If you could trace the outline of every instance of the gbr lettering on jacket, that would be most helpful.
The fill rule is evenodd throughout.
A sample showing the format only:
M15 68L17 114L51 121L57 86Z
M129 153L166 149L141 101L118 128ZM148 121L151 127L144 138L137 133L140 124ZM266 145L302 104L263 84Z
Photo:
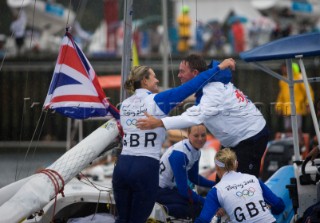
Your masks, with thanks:
M251 202L245 204L245 208L239 207L237 207L235 208L233 213L237 222L242 222L250 219L246 219L245 215L246 211L251 219L252 218L260 214L258 207L260 205L263 212L268 211L269 211L269 208L265 202L266 201L260 200L257 202L259 203Z
M155 145L155 141L157 137L157 134L153 132L146 132L144 137L144 141L143 139L140 139L140 135L138 134L124 134L124 142L123 140L124 146L135 147L143 146L146 147L154 147Z

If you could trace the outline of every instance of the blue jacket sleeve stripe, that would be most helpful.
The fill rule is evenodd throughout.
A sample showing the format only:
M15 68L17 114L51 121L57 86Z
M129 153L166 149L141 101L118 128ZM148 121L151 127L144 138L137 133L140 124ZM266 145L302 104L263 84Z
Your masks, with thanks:
M191 182L197 185L210 188L214 186L215 183L214 182L209 180L205 178L199 174L199 161L200 160L196 161L192 168L188 171L188 174Z
M205 203L200 215L195 221L195 223L210 223L213 217L221 206L218 199L217 192L216 188L212 188L207 195Z
M172 170L173 171L176 183L179 194L186 198L194 201L195 202L199 202L203 204L204 203L204 199L189 188L188 183L187 171L185 168L189 162L187 157L184 153L177 151L173 151L169 158L169 160Z
M202 72L194 78L185 83L178 87L161 92L155 95L154 99L159 108L166 114L167 114L178 104L184 100L189 96L197 91L203 87L206 83L215 81L216 82L223 82L231 80L231 72L226 72L227 68L224 72L219 72L220 68L217 66Z
M260 180L259 179L259 183L262 189L263 193L263 195L265 202L271 206L271 210L272 214L278 215L279 214L285 209L285 205L282 199L277 196Z

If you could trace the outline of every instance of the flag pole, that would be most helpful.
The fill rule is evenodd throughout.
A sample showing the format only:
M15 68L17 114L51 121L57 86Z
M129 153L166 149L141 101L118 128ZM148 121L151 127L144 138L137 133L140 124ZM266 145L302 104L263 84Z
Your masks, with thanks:
M163 32L163 72L162 76L163 80L163 86L164 90L167 90L169 86L168 81L169 83L168 76L168 48L169 44L168 35L168 24L167 13L168 15L167 8L167 0L162 0L162 16Z
M123 47L122 60L121 81L122 86L127 79L128 75L129 74L132 62L132 25L133 5L133 0L125 0L124 3L124 32ZM123 87L121 87L120 98L120 102L121 104L123 100L127 98L127 93Z

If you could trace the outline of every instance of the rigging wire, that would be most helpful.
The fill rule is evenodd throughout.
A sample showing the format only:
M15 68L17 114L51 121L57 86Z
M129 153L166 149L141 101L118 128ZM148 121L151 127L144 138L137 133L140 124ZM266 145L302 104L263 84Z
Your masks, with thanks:
M85 8L87 4L88 0L80 0L78 6L76 10L75 19L74 21L78 20L80 22L84 14Z
M31 98L26 96L27 94L28 84L29 74L29 70L27 69L26 73L26 77L24 95L23 111L21 117L21 121L19 142L21 143L23 135L24 123L24 117L26 113L26 102ZM17 178L20 174L22 170L22 165L26 163L26 159L27 155L29 152L32 141L31 141L26 152L24 157L24 161L22 162L20 171L18 170L19 168L19 162L17 159L16 168L15 180L17 180ZM31 49L31 46L33 38L33 28L34 24L35 6L37 1L35 0L33 7L32 25L31 38L29 46L29 49ZM20 6L19 12L19 16L22 12L23 4L24 0L23 0ZM30 54L28 54L28 65L30 65ZM5 56L2 62L4 62L5 57L6 57L7 50L6 48ZM36 130L35 130L32 137L33 138L35 134ZM13 31L11 37L13 37L14 33ZM3 66L1 66L0 71L2 67ZM38 123L37 126L39 123L38 121Z
M26 160L30 150L33 141L36 136L36 131L37 133L41 120L42 122L39 133L37 139L37 143L33 151L33 157L34 159L35 155L39 141L40 141L40 137L43 131L43 129L47 115L48 111L46 111L42 110L35 129L33 133L32 137L27 150L25 154L24 159L22 164L26 163ZM51 176L51 172L49 175L48 171L53 171L53 170L44 169L42 172L46 171L45 172L52 181L55 187L55 193L57 194L59 191L59 184L56 179ZM33 32L34 20L35 10L35 6L36 2L35 0L33 11L32 36L31 34L30 49L31 47ZM71 10L70 11L71 4L71 0L70 0L68 13L66 25L66 30L68 30L69 19ZM18 172L18 164L17 164L15 180L17 180L17 177L20 175L22 168ZM53 220L55 213L57 197L55 195L55 201L52 219L53 222ZM64 186L64 181L60 175L58 175L60 179L63 183L62 187L62 191ZM22 126L23 124L24 114L23 112L22 119ZM45 116L43 120L42 119L44 113L45 111ZM21 134L22 136L22 132L23 128L21 128ZM29 64L30 62L30 55L29 57ZM26 84L26 91L27 89L27 82ZM25 106L23 110L24 112L25 110ZM24 103L24 107L25 105L27 103ZM20 142L21 140L21 135L20 137ZM27 76L28 78L28 74L27 72Z
M86 185L94 188L99 191L99 196L97 204L95 213L94 214L98 213L97 209L100 203L100 197L103 192L107 192L106 193L109 203L106 204L110 214L111 214L114 216L116 216L116 209L115 205L112 200L114 199L111 196L113 192L112 188L108 187L104 185L98 184L93 182L85 175L81 172L80 172L78 180L82 183ZM100 188L104 188L105 189L100 189Z
M196 22L195 27L196 31L198 28L198 22L199 24L198 17L198 0L196 0L195 3L195 11L196 19L195 17ZM183 139L183 131L181 128L180 131L181 139ZM186 1L182 0L182 9L185 5L185 2ZM193 214L192 218L193 218L197 217L195 216L195 212L193 210L192 216ZM198 179L198 186L200 181L200 180L198 177L197 181ZM188 135L187 139L189 140L189 132ZM186 170L186 173L188 176L187 169L184 169ZM176 86L176 84L174 81L174 86ZM193 203L191 203L191 206L193 206ZM199 168L198 170L198 175L199 173ZM174 78L173 76L173 80L175 80ZM198 41L197 38L196 41ZM184 158L186 159L186 157ZM184 161L186 162L186 160Z
M94 214L98 213L98 206L100 202L100 197L102 193L103 192L107 192L108 196L107 196L110 202L108 204L107 202L107 207L110 211L110 214L116 216L116 209L115 205L112 205L112 199L111 195L113 192L112 188L108 187L107 186L95 183L84 174L81 172L80 172L78 180L82 183L88 186L90 186L94 188L99 191L99 196L98 201L96 207L95 213ZM103 188L105 189L100 189Z
M196 0L195 4L196 2L196 8L195 6L196 10L196 29L195 29L197 32L198 28L198 3L197 5L198 1L199 0ZM200 162L201 154L199 159L198 166L199 164L200 166ZM200 181L199 177L197 178L198 180L198 186ZM198 174L199 176L199 166L198 167ZM196 36L196 43L197 45L197 41L198 41ZM200 194L199 196L201 196ZM199 149L200 151L200 148Z
M26 164L26 161L34 139L36 137L36 133L42 119L43 112L41 112L39 119L38 119L35 131L33 133L32 137L30 141L26 152L22 163L20 167L21 167L19 171L19 162L17 162L16 172L15 179L16 181L20 175L23 168L23 165ZM34 154L35 152L37 147L35 147ZM43 120L42 127L44 122ZM39 135L40 137L40 134Z
M41 133L43 132L43 128L46 120L47 114L48 113L46 110L45 115L45 116L40 129L38 136L36 145L33 151L33 153L32 158L35 159L36 150L37 150L39 144ZM39 119L40 121L41 117L41 115ZM40 113L43 114L43 113L44 112Z
M25 94L23 106L23 111L21 119L20 136L19 140L20 142L22 141L24 125L24 118L26 110L26 99L28 99L27 95L28 87L29 74L29 70L27 68L26 76L25 87L25 91L24 96ZM32 25L31 32L31 37L29 45L29 49L30 51L31 47L33 39L33 32L35 13L35 9L36 3L37 1L35 0L33 7ZM30 64L30 54L28 54L28 67ZM22 8L21 6L19 14L20 12L21 14Z
M47 117L47 111L42 110L36 126L26 152L25 153L23 160L21 164L17 159L15 175L15 180L17 180L20 175L23 168L23 166L26 162L28 156L31 149L32 144L35 138L37 138L37 142L35 147L33 151L33 158L35 157L36 149L37 151L39 141L42 134L44 125ZM21 142L22 140L24 124L24 118L26 110L26 102L31 99L30 98L31 97L24 97L23 109L23 113L21 119L20 137L19 141ZM35 0L33 7L32 26L31 38L29 46L29 49L31 49L33 38L33 32L35 17L35 13L36 5L37 1ZM67 29L69 22L71 10L71 0L69 2L69 7L67 19L66 24L66 29ZM27 70L26 80L25 91L25 95L27 94L28 84L29 71ZM28 54L28 65L30 65L30 54ZM36 133L38 132L39 126L41 126L40 130L38 134L38 137L36 137ZM23 1L20 7L19 13L21 13L22 9L22 7ZM45 111L45 115L43 120L42 121L43 114ZM31 170L29 168L29 175ZM14 34L13 32L11 36L15 35ZM2 67L2 65L1 64L0 71ZM81 0L79 4L80 6L81 2ZM5 59L3 59L2 64L4 60ZM42 122L42 124L39 123Z
M68 13L67 17L66 28L68 28L69 21L71 9L71 7L72 3L71 5L72 0L69 0ZM82 0L79 1L81 2Z
M182 140L184 139L183 133L183 130L181 129L179 129L181 141ZM182 9L185 5L185 2L186 1L182 0L182 4L181 7ZM186 176L188 176L188 173L187 168L185 168ZM186 157L184 155L185 163L187 163ZM193 206L193 202L191 202L191 206ZM174 86L175 88L176 86L176 82ZM191 194L191 198L192 200L192 196ZM188 137L187 138L189 141ZM191 189L190 187L189 189Z

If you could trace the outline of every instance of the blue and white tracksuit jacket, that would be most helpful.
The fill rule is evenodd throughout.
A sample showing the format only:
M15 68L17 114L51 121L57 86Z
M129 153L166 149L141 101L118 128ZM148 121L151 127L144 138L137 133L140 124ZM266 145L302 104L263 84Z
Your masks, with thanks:
M120 121L124 131L123 144L123 149L114 170L113 177L113 185L115 200L119 215L116 222L127 222L129 221L141 223L146 221L151 212L154 205L156 193L159 181L159 163L161 148L165 138L166 132L165 128L157 128L153 130L139 130L135 125L137 119L145 117L143 112L147 112L152 115L159 118L165 117L176 105L198 90L210 81L221 81L227 83L231 80L231 72L228 70L221 71L217 66L206 71L202 72L194 78L180 86L157 94L153 94L145 89L137 89L133 95L122 102L120 113Z

